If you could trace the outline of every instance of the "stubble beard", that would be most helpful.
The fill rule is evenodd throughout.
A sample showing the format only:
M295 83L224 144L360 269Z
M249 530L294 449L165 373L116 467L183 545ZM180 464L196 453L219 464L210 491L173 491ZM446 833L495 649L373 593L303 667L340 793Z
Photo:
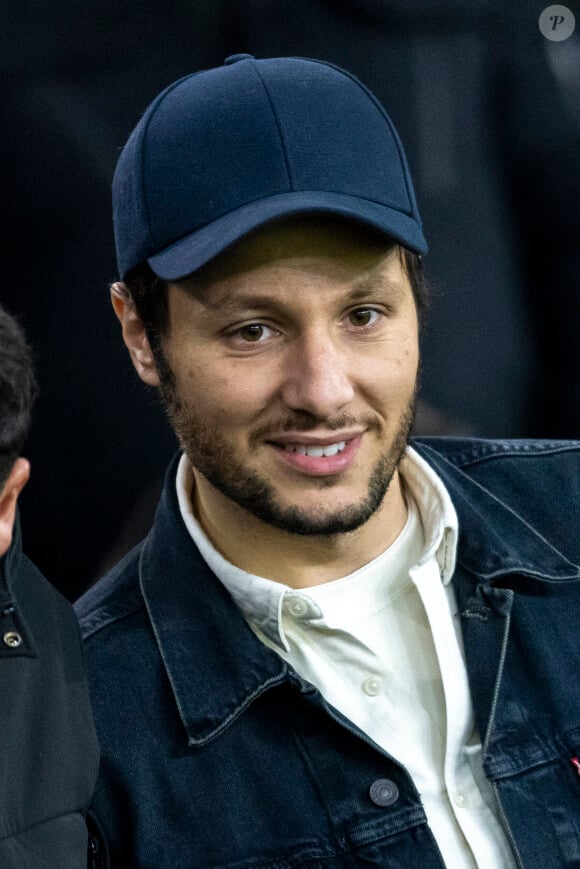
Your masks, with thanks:
M299 506L284 506L277 497L275 488L264 475L250 469L243 460L237 461L231 444L218 428L207 424L178 399L172 374L167 367L161 375L160 399L189 463L213 486L227 498L262 521L289 534L326 537L353 532L367 522L380 507L406 449L415 419L417 388L399 419L395 435L377 460L369 477L366 495L356 503L343 506L333 510L326 508L304 510ZM309 413L301 413L274 430L308 431L321 424ZM320 489L331 488L340 483L341 473L315 480ZM344 419L333 422L335 430L348 422Z

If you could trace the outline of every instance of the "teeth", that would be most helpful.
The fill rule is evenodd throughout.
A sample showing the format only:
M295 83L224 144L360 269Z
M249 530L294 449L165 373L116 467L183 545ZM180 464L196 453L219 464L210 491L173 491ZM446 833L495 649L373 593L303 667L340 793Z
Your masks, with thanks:
M345 442L339 442L341 443L332 444L327 446L323 448L323 455L328 456L336 455L338 452L342 451L345 447Z
M301 455L306 455L314 457L329 456L333 456L345 449L346 442L340 442L323 446L307 447L300 444L288 444L284 445L284 449L289 452L295 452Z

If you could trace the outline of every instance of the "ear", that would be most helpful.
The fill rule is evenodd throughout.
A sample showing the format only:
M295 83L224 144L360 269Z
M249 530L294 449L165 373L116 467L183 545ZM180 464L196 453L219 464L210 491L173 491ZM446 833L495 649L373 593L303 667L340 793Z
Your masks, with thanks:
M0 557L6 553L11 546L17 500L19 495L29 478L30 472L30 464L25 458L18 458L15 462L0 495Z
M124 343L129 351L133 364L140 378L148 385L158 387L160 382L155 361L145 329L138 315L133 302L125 285L119 282L111 285L111 299L114 311L121 324Z

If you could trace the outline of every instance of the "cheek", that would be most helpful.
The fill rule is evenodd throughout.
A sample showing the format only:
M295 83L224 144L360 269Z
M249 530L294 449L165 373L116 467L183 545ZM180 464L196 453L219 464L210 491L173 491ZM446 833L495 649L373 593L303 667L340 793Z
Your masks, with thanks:
M371 361L367 359L360 370L361 382L366 384L368 390L388 404L394 404L406 400L409 394L413 392L418 374L419 356L417 343L411 335L389 343L377 357Z
M397 360L397 368L401 381L411 381L414 383L417 377L419 364L419 353L417 343L410 342L403 346L401 353Z
M234 362L226 366L196 364L192 364L184 368L179 384L180 393L192 410L211 418L215 423L224 427L228 426L243 425L246 421L251 422L260 411L272 402L273 378L264 376L264 372L249 371L248 366Z
M402 387L410 385L414 386L417 378L419 362L419 353L418 336L414 330L402 339L399 345L399 351L393 361L393 373L401 383Z
M210 372L205 367L193 364L191 364L185 368L181 377L181 385L187 393L196 396L211 395L215 390L215 378L212 377Z

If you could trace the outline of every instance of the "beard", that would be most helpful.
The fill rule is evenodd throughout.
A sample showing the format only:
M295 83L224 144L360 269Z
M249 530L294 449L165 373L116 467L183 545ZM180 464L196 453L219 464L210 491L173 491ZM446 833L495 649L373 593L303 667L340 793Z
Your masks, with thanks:
M234 503L265 523L291 534L328 537L354 531L366 523L380 507L408 444L415 417L417 388L400 416L395 434L375 463L370 474L365 495L357 502L332 509L311 507L307 510L298 506L285 506L278 497L275 488L266 476L248 466L242 457L237 459L233 445L216 425L211 425L196 414L178 398L172 373L166 367L163 373L160 392L162 404L190 464L215 488ZM377 428L376 418L360 419L344 414L331 420L321 420L307 412L300 411L292 413L292 418L274 421L253 434L252 443L259 443L261 437L275 431L307 432L324 423L325 429L332 430L361 425L370 430ZM315 480L320 490L332 488L341 482L341 473Z

